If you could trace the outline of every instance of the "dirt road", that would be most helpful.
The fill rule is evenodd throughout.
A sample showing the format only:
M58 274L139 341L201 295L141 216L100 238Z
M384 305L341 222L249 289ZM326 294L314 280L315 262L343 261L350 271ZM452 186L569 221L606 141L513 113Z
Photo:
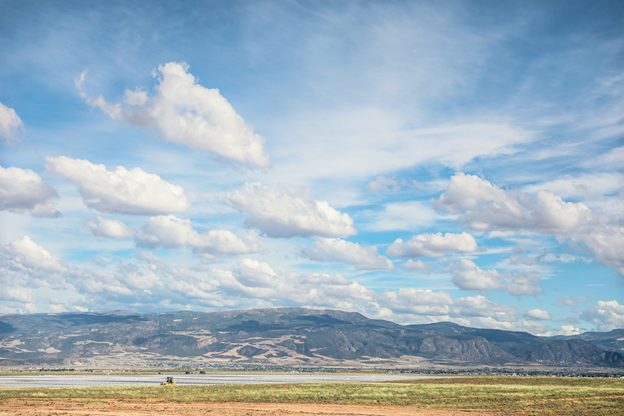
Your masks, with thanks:
M148 415L171 416L299 416L441 416L501 416L510 414L472 410L445 410L390 406L316 405L284 404L211 403L174 403L138 402L107 400L107 402L87 402L76 400L35 401L31 400L6 400L0 402L0 416L59 416L63 415L72 416L128 416L144 416Z

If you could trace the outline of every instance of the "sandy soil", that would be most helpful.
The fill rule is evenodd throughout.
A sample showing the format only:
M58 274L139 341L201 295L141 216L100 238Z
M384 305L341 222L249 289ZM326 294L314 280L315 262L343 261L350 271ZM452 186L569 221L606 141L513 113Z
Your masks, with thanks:
M106 403L82 403L78 400L35 401L31 400L6 400L0 402L0 416L16 415L25 416L56 416L65 415L69 416L98 415L115 416L126 415L143 416L148 415L171 416L274 416L409 416L495 416L513 415L510 413L503 413L472 410L450 410L428 409L409 407L385 406L318 405L282 404L213 403L161 403L114 401L110 400Z

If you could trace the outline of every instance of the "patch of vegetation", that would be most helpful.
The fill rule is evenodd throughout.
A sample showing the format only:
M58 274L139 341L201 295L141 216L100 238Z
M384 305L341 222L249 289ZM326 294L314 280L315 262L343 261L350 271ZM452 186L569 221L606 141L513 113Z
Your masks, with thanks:
M60 399L93 400L153 400L169 402L227 402L325 404L393 405L432 408L465 409L476 409L517 413L525 415L621 415L624 408L624 379L523 377L476 377L420 380L378 383L331 383L197 386L140 386L32 389L0 389L0 400L11 399L47 400Z

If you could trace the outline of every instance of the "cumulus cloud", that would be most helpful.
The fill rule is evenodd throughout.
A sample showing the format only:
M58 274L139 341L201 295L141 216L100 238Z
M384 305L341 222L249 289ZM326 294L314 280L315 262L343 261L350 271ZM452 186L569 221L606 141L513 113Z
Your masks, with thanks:
M7 144L14 142L19 141L18 133L21 128L23 128L23 123L19 116L16 114L15 110L6 106L2 103L0 103L0 138L4 139Z
M63 156L46 158L48 171L53 174L65 177L77 186L84 202L88 207L102 212L137 215L152 215L185 212L190 208L191 204L182 187L168 183L155 174L148 173L139 168L128 170L119 165L114 171L108 171L104 165L95 165L87 160L73 159Z
M277 287L278 281L276 274L267 263L262 263L258 261L250 259L243 259L238 261L236 266L233 270L232 273L241 284L248 287Z
M486 292L489 291L505 291L512 295L518 296L525 295L536 295L543 292L539 284L539 279L531 274L523 273L503 274L494 269L490 270L481 270L472 260L463 259L453 265L452 272L452 282L458 287L463 290L469 290Z
M453 301L453 315L457 317L470 317L491 318L495 321L503 322L515 318L514 312L515 308L510 306L497 304L481 295L472 297L458 298ZM496 325L489 324L488 327L496 327Z
M4 168L0 165L0 210L5 210L18 213L22 213L29 212L31 215L41 217L60 217L61 215L54 207L54 201L58 196L56 190L42 180L40 176L30 169L23 169L14 167Z
M583 243L594 253L595 258L608 267L615 269L621 277L624 277L624 250L620 249L624 246L624 226L616 223L594 223L583 232L570 236L571 240Z
M211 271L219 283L219 289L243 302L247 299L257 299L281 305L317 307L327 307L345 309L353 309L356 305L361 306L374 302L375 293L355 282L350 281L339 275L316 274L308 275L302 275L290 274L279 279L267 264L247 259L238 263L232 271L217 269Z
M447 315L451 312L451 308L453 304L452 296L447 292L435 292L429 289L402 288L395 292L385 292L379 296L379 303L395 313L405 313L423 315Z
M378 254L377 248L373 246L366 246L336 238L319 238L310 247L301 249L301 254L311 260L329 262L331 261L352 264L358 269L365 270L387 270L395 268L393 263L387 258Z
M7 286L36 287L48 287L60 289L65 287L64 280L64 275L68 272L68 268L64 261L57 258L42 247L37 244L27 235L22 238L6 244L0 244L0 282Z
M9 302L28 303L34 303L36 300L36 296L33 290L29 288L14 287L6 286L0 292L0 300Z
M210 89L198 84L196 78L188 72L188 64L171 62L159 66L157 72L159 83L154 89L154 94L150 96L146 91L136 90L126 90L123 103L108 104L102 96L95 99L89 98L83 89L83 85L86 71L75 81L81 96L89 105L99 108L113 119L123 120L133 126L148 131L156 131L163 141L186 145L194 149L205 150L245 165L260 167L270 167L270 162L264 146L266 139L254 132L254 127L243 119L220 93L218 89Z
M326 237L347 237L358 233L353 227L353 221L349 215L341 213L332 207L325 201L317 201L309 197L292 195L271 190L259 183L248 183L240 189L228 192L227 197L232 206L240 212L247 214L245 222L246 227L257 229L267 236L277 238L288 238L296 236L309 237L315 235Z
M231 271L227 270L213 269L212 272L217 278L219 282L219 288L229 294L236 296L250 298L261 298L271 300L287 298L287 292L292 292L280 282L276 274L268 264L250 259L241 259Z
M594 215L585 204L566 202L552 192L539 190L534 199L525 193L515 194L504 190L477 176L458 173L452 177L448 186L444 192L434 204L438 208L446 209L455 213L466 211L460 218L470 228L478 230L509 229L527 229L547 233L566 233L576 230L592 221Z
M529 318L539 320L551 320L552 316L546 311L538 309L531 309L526 312L526 316Z
M193 249L196 254L223 255L232 255L262 252L267 249L260 241L250 236L242 239L227 230L212 230L200 233L194 229L190 220L177 218L173 215L149 217L144 226L135 232L135 239L138 247L152 248L163 247L168 249L187 246Z
M492 184L486 180L474 175L467 175L461 172L459 172L452 176L448 185L437 201L434 206L438 207L443 207L454 213L458 213L466 209L472 209L477 208L484 202L496 201L499 205L507 207L508 210L520 212L520 208L515 199L507 195L505 191Z
M86 299L105 303L110 305L131 303L147 308L159 309L164 307L176 305L179 307L190 303L203 306L222 307L228 303L216 293L216 287L209 282L207 277L183 267L170 266L158 261L145 261L143 265L131 262L117 262L115 272L100 271L87 269L78 269L68 278L68 282L72 284L80 294L84 295Z
M99 216L95 218L99 221L96 223L89 220L86 224L87 227L93 235L109 238L118 239L126 238L132 236L133 232L131 228L127 226L121 221L107 219Z
M1 299L22 304L24 310L36 296L33 290L44 287L54 290L73 291L79 300L73 303L70 309L92 310L93 306L115 308L129 303L147 310L155 310L193 305L202 307L237 308L255 305L267 307L287 306L325 307L355 310L401 321L418 319L463 320L489 327L514 328L514 308L497 304L482 296L455 299L447 292L408 288L378 293L339 275L318 274L302 275L291 274L279 275L266 263L247 258L239 260L230 270L212 269L201 267L190 269L165 264L152 253L140 252L135 256L139 261L117 261L105 270L88 268L65 263L25 236L11 243L0 245L0 284L7 290L0 294ZM46 308L57 311L59 302L53 302Z
M579 328L577 328L571 325L562 325L560 329L557 333L552 335L562 335L567 336L578 335L581 333L580 332Z
M233 272L229 270L213 269L211 272L218 282L218 288L223 293L237 298L239 304L245 304L244 299L261 299L267 301L274 301L283 299L285 295L284 291L278 290L274 287L251 286L247 286L236 277Z
M434 204L436 208L462 214L458 218L473 230L526 230L555 235L562 240L568 239L586 245L594 254L595 258L606 266L616 269L620 275L624 277L624 251L617 248L624 246L624 229L619 218L611 219L594 213L583 203L564 202L560 197L548 191L539 190L533 198L528 193L515 193L506 191L477 176L458 173L452 177L446 190Z
M290 276L286 281L287 285L290 289L290 293L291 299L298 299L301 305L316 306L320 306L352 310L357 307L364 308L368 305L374 304L377 294L373 291L365 287L354 281L350 281L342 276L338 275L318 274L310 275L298 275Z
M452 253L454 254L476 252L480 249L471 234L464 232L460 234L449 233L443 234L441 233L416 235L405 244L399 237L388 249L386 253L387 255L395 257L416 258L421 257L440 257Z
M595 325L598 331L609 331L615 329L624 327L624 305L619 304L617 300L613 300L611 301L597 301L596 305L589 306L585 311L580 311L580 318Z

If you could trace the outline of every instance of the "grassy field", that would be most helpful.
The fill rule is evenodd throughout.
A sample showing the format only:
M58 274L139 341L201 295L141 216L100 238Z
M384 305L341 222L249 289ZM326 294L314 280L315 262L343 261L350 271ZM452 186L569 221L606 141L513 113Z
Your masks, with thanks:
M85 401L129 400L133 401L146 399L169 402L200 402L204 401L223 402L357 404L414 406L431 408L474 409L514 412L529 415L624 415L624 379L586 378L508 377L476 377L423 380L409 380L398 382L372 383L339 383L205 386L159 386L26 389L0 389L0 400L13 399L41 400L70 399Z

